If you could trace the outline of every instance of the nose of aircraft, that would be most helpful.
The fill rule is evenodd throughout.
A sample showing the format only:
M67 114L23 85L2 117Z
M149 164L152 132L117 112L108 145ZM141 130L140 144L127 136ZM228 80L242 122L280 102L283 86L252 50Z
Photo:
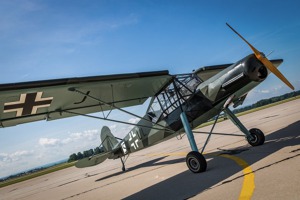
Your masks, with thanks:
M247 43L250 48L251 48L255 55L257 59L261 61L265 67L266 67L273 73L283 82L289 87L293 90L294 90L294 86L290 83L278 69L266 58L264 54L259 51L253 46L243 37L234 29L227 23L226 24L227 26L240 37L243 41Z

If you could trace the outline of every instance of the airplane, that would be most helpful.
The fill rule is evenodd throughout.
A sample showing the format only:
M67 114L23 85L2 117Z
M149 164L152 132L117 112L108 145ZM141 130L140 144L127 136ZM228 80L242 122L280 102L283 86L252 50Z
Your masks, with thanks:
M221 112L226 113L227 117L239 128L250 145L257 146L264 144L265 138L264 133L257 128L247 129L239 120L229 108L229 104L237 107L243 103L249 91L264 81L271 72L273 73L289 87L294 90L293 86L281 73L277 68L282 63L283 59L268 60L264 53L260 52L227 23L225 24L236 34L252 49L253 53L232 64L225 64L200 68L191 73L171 75L167 70L137 73L49 80L7 84L0 84L0 128L42 120L48 121L76 116L82 116L135 126L123 139L115 137L107 126L103 127L100 134L101 142L100 146L104 152L80 160L75 163L75 167L82 168L97 165L108 159L120 159L122 164L122 171L126 171L125 162L130 154L185 133L189 141L191 150L186 157L186 163L189 170L194 173L206 172L207 164L203 152L212 134L215 126ZM200 153L195 141L193 129L215 117L211 131L207 132L208 136ZM137 124L109 118L111 110L117 110L141 119ZM122 109L126 107L144 104L150 98L148 109L143 117ZM103 116L93 114L102 112Z

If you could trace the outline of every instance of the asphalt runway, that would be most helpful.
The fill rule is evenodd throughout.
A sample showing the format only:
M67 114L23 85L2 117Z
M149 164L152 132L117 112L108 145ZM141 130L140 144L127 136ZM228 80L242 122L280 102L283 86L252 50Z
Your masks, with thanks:
M128 159L126 163L127 170L125 173L121 172L121 160L108 160L95 167L80 169L73 167L39 177L0 189L0 199L44 199L110 199L190 199L256 199L300 199L300 99L245 115L239 118L248 129L255 127L261 129L266 134L266 141L264 145L257 147L251 147L243 137L221 136L213 135L205 151L208 167L206 172L199 174L193 174L187 168L185 161L185 156L190 150L186 136L179 140L175 138L133 154ZM215 132L240 134L239 130L228 120L227 120L216 125ZM197 144L200 149L205 141L205 135L195 134ZM202 131L209 131L211 126L200 129Z

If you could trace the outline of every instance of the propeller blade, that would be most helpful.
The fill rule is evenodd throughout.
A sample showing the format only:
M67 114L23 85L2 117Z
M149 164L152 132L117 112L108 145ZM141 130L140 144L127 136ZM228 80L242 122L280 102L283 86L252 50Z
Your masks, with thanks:
M283 82L289 87L293 90L294 90L294 87L284 76L268 59L264 57L261 57L259 60L273 73Z
M247 43L250 48L251 48L255 55L257 59L261 61L264 65L265 66L273 73L283 82L289 87L293 90L294 90L294 87L284 76L267 58L253 46L242 36L233 28L227 23L226 24L227 26L240 37L243 41Z
M226 24L227 26L240 37L243 41L247 43L252 50L256 56L256 57L260 55L260 52L255 48L242 36L232 27L227 23Z

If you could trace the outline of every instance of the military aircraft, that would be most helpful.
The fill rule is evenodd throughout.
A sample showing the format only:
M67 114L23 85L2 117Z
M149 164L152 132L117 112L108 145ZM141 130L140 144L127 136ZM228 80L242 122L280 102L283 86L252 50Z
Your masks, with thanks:
M211 135L215 126L221 112L225 112L228 117L244 134L249 144L253 146L263 145L265 138L263 132L255 128L248 130L233 113L229 108L232 103L234 107L242 104L246 97L248 92L267 78L268 74L272 72L288 86L294 90L292 84L276 69L283 61L282 59L268 60L264 54L256 49L228 24L226 23L231 30L247 43L254 53L249 55L235 63L204 67L190 73L184 74L170 75L168 71L160 71L126 74L50 80L8 84L0 84L0 127L6 127L41 120L53 120L75 116L83 116L136 126L122 139L114 137L109 128L104 126L101 131L101 147L105 149L103 153L79 160L75 165L80 168L97 165L107 159L121 159L123 172L125 169L125 162L129 154L177 136L185 132L189 141L192 151L187 154L186 163L189 169L194 173L204 172L208 166L202 153ZM194 138L192 130L215 116L214 124L200 153ZM131 123L109 118L110 112L115 109L141 119L137 124ZM151 99L147 110L144 116L139 116L122 109L126 107L143 104L149 98ZM103 116L92 114L97 112L103 112Z

